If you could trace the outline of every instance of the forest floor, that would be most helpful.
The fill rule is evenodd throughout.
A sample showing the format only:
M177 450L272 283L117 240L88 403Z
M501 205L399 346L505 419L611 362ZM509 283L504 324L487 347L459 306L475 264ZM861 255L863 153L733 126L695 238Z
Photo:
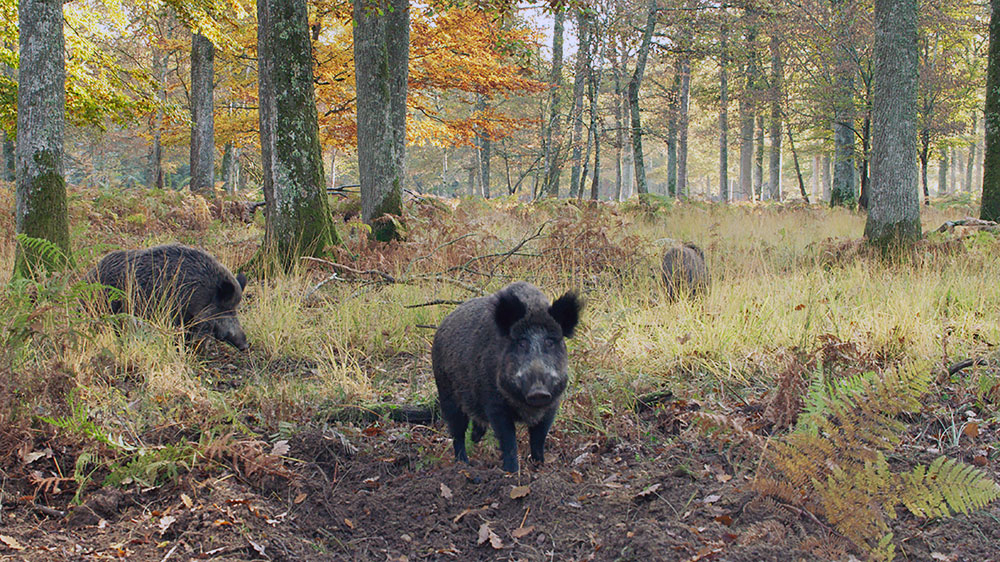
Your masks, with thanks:
M378 283L378 275L334 276L317 264L288 279L262 282L248 290L242 317L252 344L247 355L212 341L192 350L166 329L111 329L73 312L81 295L43 284L30 287L30 299L10 288L0 303L7 314L0 416L0 560L729 560L861 560L875 549L846 537L844 518L818 500L763 493L757 478L771 470L765 448L787 442L800 411L809 411L810 387L914 368L930 374L916 406L900 414L884 458L897 474L945 455L1000 481L999 359L992 347L1000 338L1000 260L994 235L972 232L931 238L911 262L887 266L860 255L855 238L864 220L853 214L805 207L621 209L560 222L564 207L494 209L466 201L443 222L411 209L410 221L429 229L388 252L355 241L337 260L359 271L387 271L402 284ZM396 421L385 404L431 405L435 399L428 355L431 329L451 307L406 305L467 298L463 284L495 289L511 278L530 278L554 295L562 287L581 287L588 301L582 333L569 344L574 382L547 442L545 465L527 463L525 431L519 430L522 471L506 475L491 437L469 450L473 465L455 464L444 423ZM201 243L234 267L251 254L259 228L168 194L113 212L130 220L111 222L99 202L75 211L90 221L77 255L82 269L123 237L135 247L169 239ZM874 509L901 560L994 560L1000 539L1000 501L950 518L914 516L894 497ZM655 282L656 239L666 237L698 241L709 252L714 292L702 303L664 301ZM925 230L970 212L958 205L925 212ZM449 269L491 259L488 280ZM982 357L982 363L950 374L944 368L966 357ZM737 431L712 432L704 422L713 415ZM13 246L0 248L0 267L8 269ZM376 412L345 415L345 407L359 404ZM789 399L788 385L802 387Z

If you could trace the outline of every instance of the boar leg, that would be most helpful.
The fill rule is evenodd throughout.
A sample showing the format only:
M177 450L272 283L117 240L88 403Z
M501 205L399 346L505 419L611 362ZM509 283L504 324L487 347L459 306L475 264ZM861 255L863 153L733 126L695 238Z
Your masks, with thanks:
M473 443L479 443L482 439L485 434L487 429L486 426L474 421L472 429L471 439Z
M517 444L514 421L510 413L505 411L500 412L490 412L489 418L494 434L499 442L502 456L502 463L503 469L507 472L518 472Z
M555 414L555 409L545 415L539 423L529 428L530 453L533 460L539 463L544 463L544 444L549 430L553 422Z
M456 460L469 464L465 443L465 437L469 419L467 415L463 412L453 397L441 394L439 398L442 412L442 416L447 422L453 440L453 444Z

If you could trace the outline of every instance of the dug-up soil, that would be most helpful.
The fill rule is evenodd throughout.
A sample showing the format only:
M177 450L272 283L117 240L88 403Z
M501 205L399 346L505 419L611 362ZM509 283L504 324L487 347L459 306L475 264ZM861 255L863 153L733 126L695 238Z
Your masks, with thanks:
M6 473L0 511L0 560L53 561L127 560L146 561L235 560L315 561L520 560L724 560L728 561L853 560L865 557L821 521L795 508L746 492L752 461L741 457L737 448L680 432L669 411L659 410L663 423L648 419L658 431L634 440L563 433L557 425L550 437L546 464L536 467L523 460L520 474L502 473L494 443L472 448L473 466L455 464L443 427L386 423L360 427L347 426L299 433L289 439L280 464L251 470L246 463L196 468L167 487L92 490L80 505L72 506L72 483L13 478L16 466ZM1000 510L993 508L940 523L902 517L896 524L897 560L1000 560ZM73 469L72 451L55 443L42 443L50 457L34 459L22 474L49 474Z

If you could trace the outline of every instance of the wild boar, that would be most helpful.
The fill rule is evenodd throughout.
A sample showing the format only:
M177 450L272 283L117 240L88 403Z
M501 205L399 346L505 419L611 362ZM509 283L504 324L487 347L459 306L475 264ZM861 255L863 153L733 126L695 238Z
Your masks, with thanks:
M675 300L682 296L694 296L704 294L710 285L710 276L707 268L703 251L693 243L685 243L685 244L668 248L664 254L661 267L662 278L666 286L667 295L670 300Z
M168 244L145 249L115 251L104 256L88 276L89 280L121 290L126 296L125 300L115 299L110 304L113 312L126 312L148 318L164 312L176 325L184 327L189 337L199 338L209 336L230 344L240 350L247 350L247 339L236 314L246 283L246 277L242 274L235 276L211 255L202 250L177 244Z
M443 320L436 333L432 347L432 363L442 414L449 427L456 459L468 463L465 440L469 419L473 421L472 440L479 443L489 425L499 441L504 471L518 471L518 462L515 423L525 423L529 429L531 458L538 463L544 462L544 444L568 380L567 352L564 339L573 336L583 305L574 292L568 292L550 304L546 296L536 287L526 282L515 282L492 295L469 300L458 307Z

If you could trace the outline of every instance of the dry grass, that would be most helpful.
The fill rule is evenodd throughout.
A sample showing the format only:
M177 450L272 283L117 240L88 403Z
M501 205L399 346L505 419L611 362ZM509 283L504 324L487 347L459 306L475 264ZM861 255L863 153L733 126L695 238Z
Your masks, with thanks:
M280 422L303 423L310 414L329 405L381 401L434 401L428 354L434 326L453 308L449 304L406 308L438 299L465 300L477 289L488 293L515 279L528 279L553 296L571 287L582 291L587 303L579 336L569 344L575 382L565 412L585 425L599 425L602 412L615 411L635 394L665 387L703 399L716 392L759 393L773 385L784 368L787 353L815 350L826 336L856 343L863 351L889 362L911 359L944 362L943 334L949 332L947 354L956 357L975 356L1000 339L998 243L989 235L965 240L961 251L937 252L934 240L907 263L888 264L853 254L831 262L821 257L835 240L859 236L865 219L857 213L817 207L683 204L653 211L636 207L548 202L533 206L511 201L468 201L412 204L410 241L384 246L368 243L360 229L340 226L347 242L334 259L357 270L379 270L400 282L386 285L377 274L340 273L316 290L336 269L322 264L303 264L294 274L251 283L240 315L252 347L247 356L211 343L209 356L184 345L181 337L165 323L142 323L115 330L101 322L73 345L50 344L70 317L85 315L70 305L50 314L46 347L33 338L23 345L35 350L18 358L8 351L5 360L16 368L38 373L57 365L70 376L80 398L112 431L138 434L155 424L255 418L272 428ZM210 220L211 207L196 198L125 191L91 204L92 194L76 193L71 204L79 276L115 243L134 248L172 240L200 244L234 269L252 254L262 220L248 226L230 218ZM668 303L655 271L665 239L690 240L705 248L714 283L705 299ZM6 282L13 262L13 232L0 238L0 282ZM925 210L925 231L969 212L959 208ZM25 302L0 296L0 311L12 313ZM220 385L219 364L233 367Z

